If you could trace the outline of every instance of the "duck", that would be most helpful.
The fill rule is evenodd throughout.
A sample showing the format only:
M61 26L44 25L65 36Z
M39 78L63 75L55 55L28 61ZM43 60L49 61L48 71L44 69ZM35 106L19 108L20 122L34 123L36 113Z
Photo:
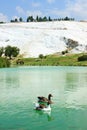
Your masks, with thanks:
M52 99L50 98L54 96L51 94L48 95L48 100L47 98L42 96L40 98L40 96L36 98L38 98L38 102L43 102L48 103L49 101L50 104L54 103L50 100Z
M51 103L52 105L51 97L53 97L52 94L49 94L48 96L48 100L46 97L40 96L42 97L36 97L38 98L38 102L36 103L34 103L34 109L38 110L47 111L51 111Z

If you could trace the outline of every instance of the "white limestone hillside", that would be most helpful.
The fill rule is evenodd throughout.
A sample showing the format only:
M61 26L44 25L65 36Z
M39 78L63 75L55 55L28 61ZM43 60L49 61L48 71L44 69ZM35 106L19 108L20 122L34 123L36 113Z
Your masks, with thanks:
M15 46L19 47L21 51L19 51L27 57L36 57L40 54L44 54L45 55L63 51L67 49L67 44L68 39L75 41L79 44L73 48L72 48L70 52L75 53L84 52L82 51L87 51L87 22L83 22L67 21L58 21L54 22L42 22L24 23L12 23L0 24L0 47L4 46L4 47L8 45Z

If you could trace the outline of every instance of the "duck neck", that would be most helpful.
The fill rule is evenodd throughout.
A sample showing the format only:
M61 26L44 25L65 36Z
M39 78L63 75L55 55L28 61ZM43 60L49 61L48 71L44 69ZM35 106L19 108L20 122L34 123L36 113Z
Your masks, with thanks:
M51 100L51 97L52 96L48 95L48 100Z

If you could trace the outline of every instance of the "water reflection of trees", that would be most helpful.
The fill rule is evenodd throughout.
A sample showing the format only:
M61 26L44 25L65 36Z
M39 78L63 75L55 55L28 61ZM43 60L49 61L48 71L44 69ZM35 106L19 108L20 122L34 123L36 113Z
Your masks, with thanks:
M73 90L77 88L78 85L77 85L79 81L79 77L78 73L66 73L66 80L65 84L66 82L65 89L68 90L72 90L73 88Z
M6 89L11 88L18 88L20 85L19 78L19 74L16 72L6 72L2 74L2 78L0 78L1 82L0 83L2 84L3 88L8 88Z
M83 73L66 73L66 78L65 82L66 80L65 85L65 89L68 90L73 90L73 92L76 88L80 87L82 87L86 86L87 82L87 74Z

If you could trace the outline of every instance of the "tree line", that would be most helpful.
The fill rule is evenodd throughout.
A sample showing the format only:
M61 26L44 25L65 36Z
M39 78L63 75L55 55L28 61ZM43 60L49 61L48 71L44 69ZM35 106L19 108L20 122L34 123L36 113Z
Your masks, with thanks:
M74 18L70 18L66 16L65 18L61 18L53 19L49 16L49 17L44 16L44 17L35 16L37 17L35 18L32 16L28 16L26 20L26 22L39 22L52 21L74 21L75 19ZM24 21L22 17L18 18L20 19L16 18L14 20L10 20L10 22L23 22Z

